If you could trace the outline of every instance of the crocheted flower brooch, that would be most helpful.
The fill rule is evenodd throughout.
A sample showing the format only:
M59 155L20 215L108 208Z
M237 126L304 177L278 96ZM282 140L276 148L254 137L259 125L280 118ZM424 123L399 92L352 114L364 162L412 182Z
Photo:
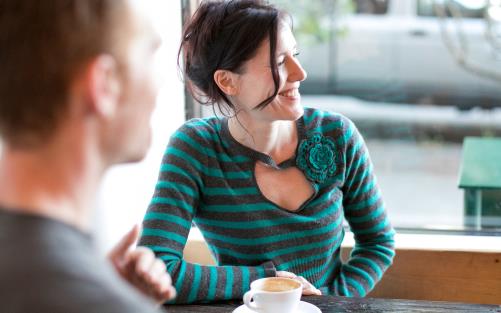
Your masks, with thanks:
M336 169L336 158L335 145L331 138L325 137L319 133L315 133L309 138L301 141L296 159L296 163L299 169L301 169L307 178L312 182L321 183L330 177L334 176Z

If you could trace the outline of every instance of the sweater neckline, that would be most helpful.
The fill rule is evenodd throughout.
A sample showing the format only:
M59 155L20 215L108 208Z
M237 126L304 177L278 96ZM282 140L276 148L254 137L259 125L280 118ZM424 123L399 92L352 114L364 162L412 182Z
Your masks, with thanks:
M225 116L222 121L222 135L224 139L228 142L233 152L249 157L253 160L262 162L276 169L284 169L289 168L296 165L296 160L297 150L302 140L306 138L303 115L295 121L295 124L297 132L298 140L294 155L290 158L278 164L276 164L272 157L266 154L246 146L237 141L231 134L229 130L229 124L228 126L229 118Z

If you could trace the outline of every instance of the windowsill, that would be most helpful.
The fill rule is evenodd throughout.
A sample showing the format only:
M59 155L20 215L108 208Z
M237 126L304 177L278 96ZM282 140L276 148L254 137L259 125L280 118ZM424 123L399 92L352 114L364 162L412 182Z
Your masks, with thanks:
M397 233L395 237L395 241L396 249L413 250L431 250L454 251L483 252L501 252L501 236L475 236L463 235L421 234ZM189 235L188 240L193 241L204 241L204 239L198 228L192 228ZM347 231L342 246L345 247L353 247L354 243L353 233Z

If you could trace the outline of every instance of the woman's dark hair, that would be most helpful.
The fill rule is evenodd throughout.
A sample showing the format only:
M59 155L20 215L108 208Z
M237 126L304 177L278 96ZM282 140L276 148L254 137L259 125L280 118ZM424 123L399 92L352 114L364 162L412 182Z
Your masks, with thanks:
M182 54L182 66L187 82L187 88L195 99L202 104L217 105L222 113L220 102L225 102L231 110L235 111L235 107L215 82L213 77L216 70L226 70L237 73L242 73L243 64L255 56L262 42L269 37L270 45L270 64L275 90L273 94L258 105L255 109L262 109L272 101L278 93L279 83L279 76L276 61L276 48L277 34L280 21L284 19L285 13L260 0L220 0L216 1L203 1L185 27L178 55L178 65Z

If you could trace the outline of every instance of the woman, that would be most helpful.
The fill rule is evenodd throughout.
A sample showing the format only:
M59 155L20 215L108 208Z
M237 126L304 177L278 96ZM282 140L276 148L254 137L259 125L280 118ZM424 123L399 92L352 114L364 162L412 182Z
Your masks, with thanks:
M154 195L145 218L141 244L151 248L166 264L178 292L177 302L184 303L240 298L254 279L270 276L296 277L304 282L304 294L334 294L348 296L366 296L393 260L393 230L389 224L365 145L354 125L346 118L338 114L302 108L298 88L307 75L296 58L299 53L286 14L258 0L237 0L203 2L185 29L181 46L183 66L188 85L195 96L230 113L228 118L215 117L188 121L172 136L166 151ZM182 260L183 251L192 222L199 226L219 266L202 266ZM343 263L340 257L340 245L344 236L343 217L347 219L357 242L348 261Z

